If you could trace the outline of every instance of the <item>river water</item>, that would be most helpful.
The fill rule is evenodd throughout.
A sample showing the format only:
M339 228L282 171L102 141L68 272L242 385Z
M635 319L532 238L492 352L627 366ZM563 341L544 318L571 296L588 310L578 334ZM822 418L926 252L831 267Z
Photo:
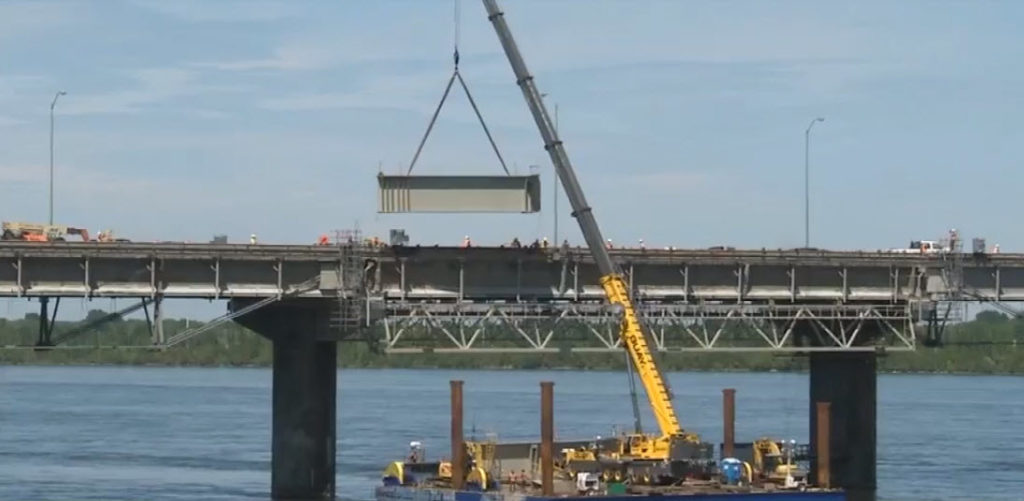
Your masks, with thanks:
M267 499L269 490L270 371L266 369L223 369L116 367L0 367L0 500L131 499L162 500ZM556 437L571 438L609 434L612 425L627 425L632 422L626 376L618 372L347 370L339 372L338 463L338 496L347 500L368 500L386 462L403 457L411 440L423 441L429 456L442 455L447 447L449 379L465 379L465 413L467 436L496 432L501 440L538 436L539 381L555 381ZM887 500L1024 500L1024 377L881 375L879 379L879 498ZM807 375L774 373L674 373L669 376L684 425L716 443L721 439L721 388L737 388L737 439L747 441L762 435L807 440ZM645 424L652 429L654 422L648 413Z

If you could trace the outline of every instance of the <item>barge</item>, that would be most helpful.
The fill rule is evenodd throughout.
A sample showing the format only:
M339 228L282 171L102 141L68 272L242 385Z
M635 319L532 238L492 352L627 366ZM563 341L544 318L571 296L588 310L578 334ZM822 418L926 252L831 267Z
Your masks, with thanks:
M690 460L686 461L687 468L676 468L678 460L670 458L656 461L621 455L623 445L629 441L630 434L585 440L554 440L551 383L541 382L541 441L528 442L499 442L493 434L482 440L464 440L462 430L462 381L452 381L452 449L449 457L428 460L422 443L415 441L409 444L409 454L405 459L388 463L381 476L381 483L373 492L375 501L533 501L591 499L606 501L801 501L842 501L848 498L843 491L815 485L808 481L805 462L813 458L822 472L824 456L811 454L794 443L776 442L763 438L750 443L720 443L720 453L697 466ZM725 390L727 411L735 391ZM726 429L732 428L732 422L725 420Z
M574 493L565 493L546 496L536 492L513 492L509 490L493 491L495 492L458 490L433 487L387 486L378 486L374 492L376 501L568 501L734 501L846 501L844 492L827 490L813 491L732 490L718 489L665 491L656 493L581 495Z

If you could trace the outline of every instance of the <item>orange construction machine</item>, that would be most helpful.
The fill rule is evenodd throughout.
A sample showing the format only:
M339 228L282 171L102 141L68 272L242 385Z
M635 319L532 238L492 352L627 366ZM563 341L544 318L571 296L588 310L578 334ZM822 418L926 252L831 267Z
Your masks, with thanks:
M2 235L0 239L5 240L14 240L42 242L65 241L69 235L79 235L82 241L90 241L89 233L86 229L57 225L14 222L2 222Z

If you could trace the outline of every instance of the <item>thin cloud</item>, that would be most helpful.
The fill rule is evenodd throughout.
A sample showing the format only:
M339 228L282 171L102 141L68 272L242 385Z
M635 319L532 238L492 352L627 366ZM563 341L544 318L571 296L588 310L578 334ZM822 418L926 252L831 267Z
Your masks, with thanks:
M705 187L709 184L709 175L699 172L675 170L632 175L625 179L626 183L644 191L653 191L677 193Z
M72 2L6 1L0 3L0 39L8 38L12 39L25 37L46 35L50 31L84 20L89 15L89 11Z
M142 111L147 107L181 97L190 96L211 92L220 92L234 90L234 88L209 86L199 83L197 72L178 68L151 68L130 71L129 74L136 84L134 88L118 91L67 97L61 113L72 115L123 113L136 113Z
M11 117L0 116L0 127L8 127L12 126L19 125L26 123L25 121Z
M216 62L205 62L193 63L193 67L210 68L226 71L245 71L268 70L286 71L301 70L313 70L327 68L333 63L332 58L328 52L320 48L312 46L286 46L275 49L270 57L263 58Z
M139 196L148 197L162 186L163 182L139 178L134 178L71 164L65 162L61 166L59 184L75 187L61 197L76 201L89 201L101 196L123 197L128 196L135 198ZM43 164L28 164L6 165L0 164L0 184L41 185L48 183L48 166Z
M139 7L189 22L271 22L295 16L297 12L286 3L269 1L187 0L168 1L164 0L136 0L131 3Z

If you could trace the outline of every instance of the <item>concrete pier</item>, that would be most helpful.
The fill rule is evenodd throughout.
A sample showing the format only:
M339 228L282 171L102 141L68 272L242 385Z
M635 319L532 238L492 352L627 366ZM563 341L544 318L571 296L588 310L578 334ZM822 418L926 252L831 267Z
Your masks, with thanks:
M337 362L337 341L327 340L329 309L316 300L274 304L239 318L238 322L273 341L272 440L272 459L271 498L285 500L333 500L335 493L335 461Z
M847 353L823 352L810 354L810 437L812 450L817 450L818 402L830 402L831 425L829 434L830 472L829 485L847 490L848 501L871 501L875 500L876 480L876 408L877 396L876 373L876 355L872 353ZM820 484L817 464L812 462L811 481Z

